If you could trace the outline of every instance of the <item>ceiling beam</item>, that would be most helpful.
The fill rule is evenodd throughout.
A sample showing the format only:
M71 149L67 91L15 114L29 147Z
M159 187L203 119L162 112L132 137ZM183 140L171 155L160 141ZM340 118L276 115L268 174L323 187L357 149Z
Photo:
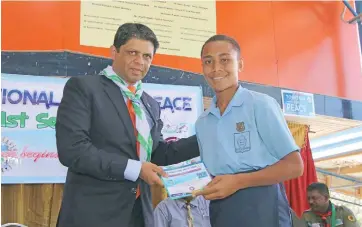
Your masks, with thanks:
M349 157L357 156L362 154L362 150L360 150L352 153L348 153L342 154L338 156L336 156L321 158L313 161L315 161L315 163L326 161L331 161L340 159L348 157L351 158Z
M348 185L340 185L333 187L328 188L331 190L347 189L353 189L362 187L362 184L352 184Z
M329 169L327 170L338 174L347 174L362 173L362 164L354 166L348 166L339 168Z
M318 168L316 168L317 173L322 173L320 174L328 175L345 180L357 183L362 184L362 180L358 178L346 175L342 175L331 171L329 170Z
M360 196L355 190L354 192L342 189L337 189L339 190L333 190L336 192L349 196L357 198L360 198Z
M344 189L338 189L332 190L335 192L337 192L345 195L350 196L357 198L362 198L362 187L359 187L359 188L353 191ZM320 180L320 182L325 183L330 189L332 186L331 180L332 182L332 177L328 175L322 174L323 177Z

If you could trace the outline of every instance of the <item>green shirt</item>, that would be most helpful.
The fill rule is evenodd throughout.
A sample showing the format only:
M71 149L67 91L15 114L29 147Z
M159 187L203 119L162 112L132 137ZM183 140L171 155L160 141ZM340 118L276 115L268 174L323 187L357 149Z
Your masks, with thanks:
M336 221L336 227L360 227L360 226L357 221L355 216L351 210L344 206L339 206L335 205ZM303 213L302 218L306 223L308 227L324 227L323 224L321 217L320 217L310 210L308 210ZM331 225L331 217L330 215L327 219L327 223Z

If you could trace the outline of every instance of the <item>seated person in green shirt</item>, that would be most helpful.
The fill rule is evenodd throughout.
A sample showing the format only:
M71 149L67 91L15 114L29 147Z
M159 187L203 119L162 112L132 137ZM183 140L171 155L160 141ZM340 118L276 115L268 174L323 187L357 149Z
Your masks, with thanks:
M344 206L340 206L333 204L330 200L330 196L328 186L322 183L313 183L308 186L307 190L308 202L311 208L303 213L302 218L306 223L308 227L358 227L360 226L357 221L355 216L351 210Z

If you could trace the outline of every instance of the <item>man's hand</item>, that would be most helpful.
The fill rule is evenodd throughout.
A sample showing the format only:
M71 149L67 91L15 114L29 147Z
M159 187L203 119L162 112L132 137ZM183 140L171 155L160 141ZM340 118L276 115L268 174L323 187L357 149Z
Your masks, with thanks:
M211 200L222 199L227 197L233 194L238 190L246 187L242 186L239 181L235 179L235 175L219 175L221 176L216 176L204 189L193 192L193 196L196 196L203 195L206 200Z
M158 175L160 175L164 177L167 177L167 175L163 170L162 168L152 163L148 162L143 162L142 165L140 174L140 178L150 185L158 185L163 186L163 182L162 181Z

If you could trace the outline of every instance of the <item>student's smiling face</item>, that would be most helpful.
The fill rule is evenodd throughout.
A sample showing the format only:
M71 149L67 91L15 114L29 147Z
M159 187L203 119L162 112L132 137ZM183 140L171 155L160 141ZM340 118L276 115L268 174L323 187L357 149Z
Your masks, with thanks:
M239 53L235 49L232 44L226 41L211 41L204 46L201 57L202 62L203 74L208 84L212 87L215 92L221 92L229 88L233 87L238 86L238 74L242 69L242 61L240 58Z

